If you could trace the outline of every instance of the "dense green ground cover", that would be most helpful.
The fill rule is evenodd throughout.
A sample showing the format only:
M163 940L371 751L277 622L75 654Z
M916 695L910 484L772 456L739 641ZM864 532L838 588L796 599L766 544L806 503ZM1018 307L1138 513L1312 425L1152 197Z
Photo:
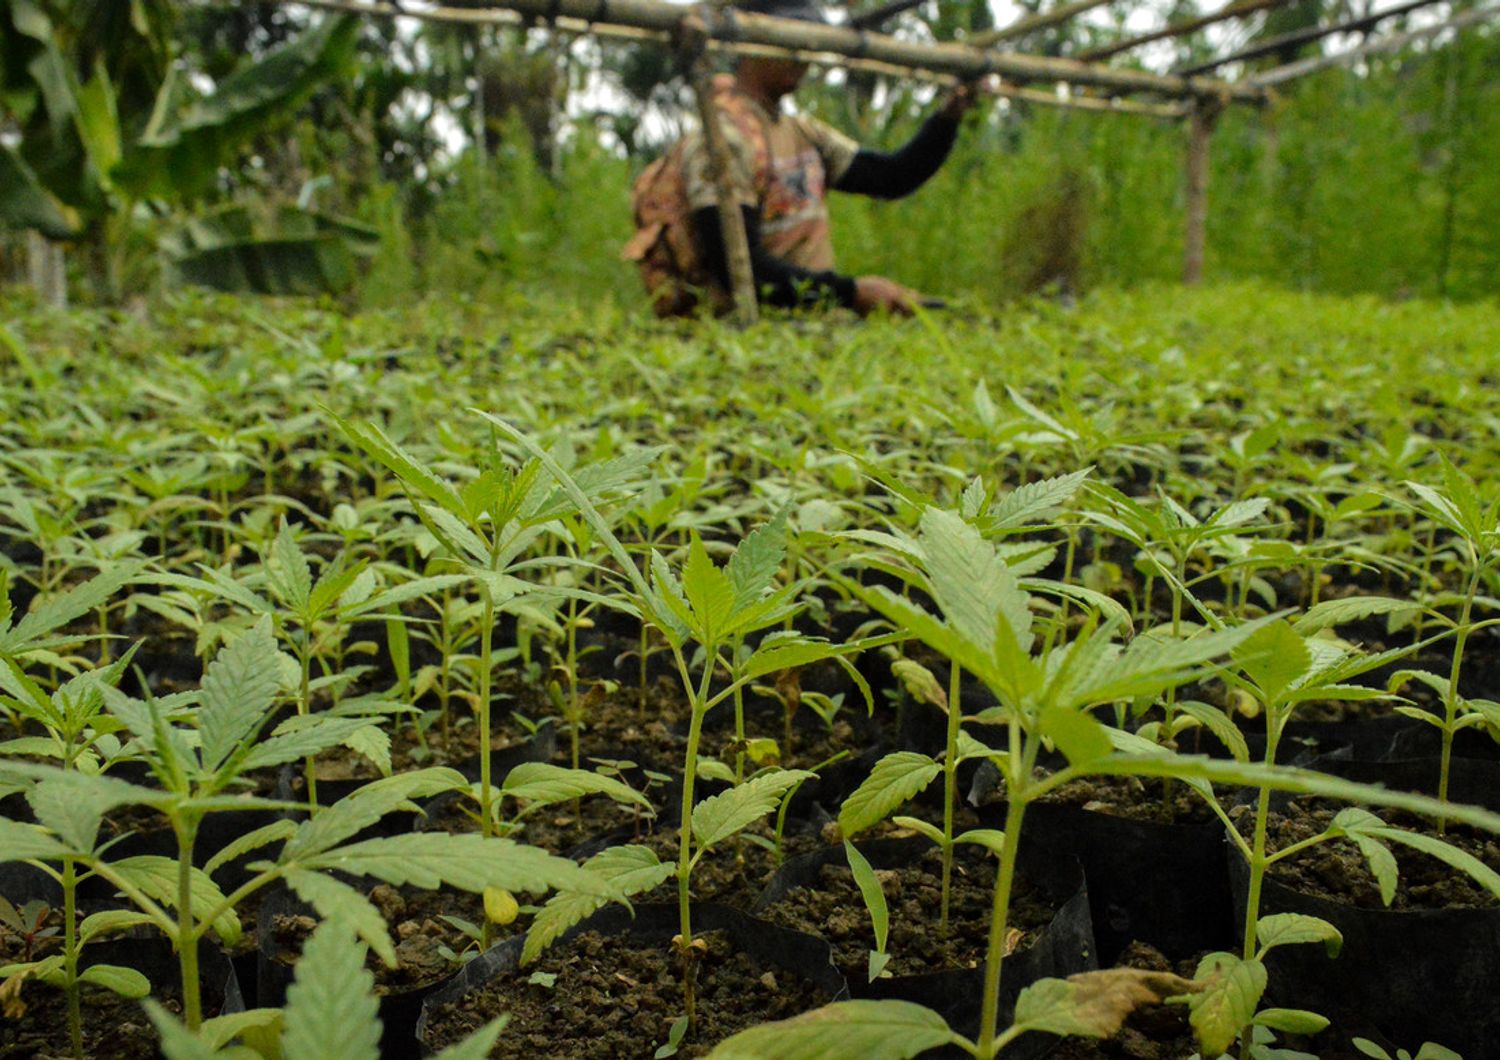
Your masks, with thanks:
M858 776L831 806L844 837L897 830L930 836L942 853L942 932L956 843L996 855L989 934L975 942L987 1000L968 1028L906 1002L858 1000L733 1040L724 1056L816 1056L832 1042L903 1057L949 1043L986 1058L1033 1030L1112 1039L1130 1010L1172 996L1206 1055L1270 1056L1272 1034L1329 1056L1367 1029L1261 1004L1270 948L1337 938L1321 921L1259 914L1260 884L1283 856L1267 845L1273 788L1356 803L1298 846L1356 842L1385 904L1414 901L1397 883L1422 856L1487 909L1500 894L1500 815L1273 765L1293 714L1353 721L1402 713L1431 743L1426 791L1443 798L1453 754L1483 759L1500 727L1493 668L1500 449L1491 392L1500 362L1500 318L1488 307L1305 296L1245 285L1193 292L1151 288L1013 305L996 318L945 314L915 320L777 319L740 332L711 323L654 324L607 307L455 299L351 317L312 305L176 295L140 313L7 310L0 338L0 554L12 607L0 620L4 856L45 866L63 899L39 910L51 937L0 923L2 995L37 1007L51 984L77 989L79 935L129 928L167 934L191 983L211 933L233 952L262 892L285 885L328 922L306 944L284 1018L262 1011L207 1022L205 1036L314 1057L375 1015L361 948L395 962L382 887L453 894L447 958L525 928L529 958L570 923L624 894L671 900L690 940L692 902L750 894L793 839L777 813L832 753L854 757ZM1250 866L1244 934L1168 973L1140 968L1040 983L1020 999L1011 1029L991 1000L1004 961L1017 849L1027 807L1091 774L1175 777L1223 824ZM546 716L559 732L551 761L458 773L464 748L522 745ZM474 812L437 832L368 831L412 801L459 792ZM960 773L988 759L1009 799L987 830L957 814ZM91 877L135 912L76 923L75 890ZM935 747L903 746L896 713L941 704ZM204 823L233 809L266 827L222 851ZM165 825L166 850L120 858L100 842ZM580 867L568 858L587 822L626 839ZM662 1044L692 992L638 1035L644 1056ZM618 740L653 759L656 779L618 761ZM138 994L141 980L120 971L82 981ZM177 1056L204 1054L157 1010ZM173 1006L191 1026L208 1015L192 990ZM1146 814L1175 815L1172 788L1158 784ZM537 811L572 804L570 824L548 831ZM300 824L277 817L312 798L326 805ZM1201 739L1223 744L1215 759L1173 752ZM552 892L551 903L518 911L514 895ZM660 713L656 744L628 741Z

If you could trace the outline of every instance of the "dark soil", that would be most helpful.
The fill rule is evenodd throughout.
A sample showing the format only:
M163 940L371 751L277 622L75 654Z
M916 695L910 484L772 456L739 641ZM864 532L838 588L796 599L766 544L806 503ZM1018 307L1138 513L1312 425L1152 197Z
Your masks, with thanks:
M775 853L760 841L773 840L774 830L767 820L751 826L738 836L714 848L698 862L691 875L690 890L694 902L712 901L747 909L752 906L779 866ZM677 829L666 829L648 836L643 843L654 850L662 861L676 863L679 849ZM817 848L823 844L822 838L809 832L787 834L783 839L784 858L790 858ZM677 883L675 875L640 900L670 902L677 902Z
M1384 909L1377 882L1353 841L1341 839L1321 843L1272 866L1269 875L1303 893L1364 908ZM1398 843L1388 843L1399 867L1399 882L1390 909L1492 908L1500 904L1499 900L1465 874L1428 855ZM1267 849L1270 853L1322 832L1341 808L1324 800L1305 798L1290 801L1283 812L1272 812L1268 822ZM1500 838L1460 827L1449 829L1443 839L1500 872ZM1395 811L1382 814L1388 825L1436 837L1436 830L1427 822ZM1243 806L1233 813L1238 830L1248 839L1254 834L1254 807Z
M1170 812L1164 812L1163 781L1155 778L1144 779L1135 777L1096 776L1082 778L1064 785L1047 794L1039 801L1070 806L1132 820L1155 823L1197 823L1217 820L1215 814L1199 795L1182 783L1173 784L1171 789Z
M995 874L995 859L970 855L961 850L955 859L950 897L950 932L945 936L938 931L938 915L941 904L941 856L934 846L916 863L892 870L875 870L887 900L890 924L887 951L892 957L885 970L898 977L946 970L979 968L985 959ZM821 868L817 887L798 888L762 912L769 921L827 939L834 949L834 961L853 985L868 981L868 955L875 945L873 924L848 865L840 861ZM1011 897L1007 953L1027 948L1056 914L1058 907L1021 875L1016 878Z
M377 994L384 995L419 989L451 976L459 966L440 950L444 946L456 956L477 945L458 927L441 918L448 915L479 927L484 922L481 896L450 890L431 891L413 887L397 888L382 884L372 889L368 896L386 919L395 945L398 967L390 970L372 952L367 958L367 966L375 977ZM280 913L273 918L271 930L278 963L294 965L303 945L318 924L312 916ZM492 942L501 941L516 929L512 926L492 928Z
M511 1018L491 1057L561 1057L578 1060L650 1057L666 1040L672 1022L684 1012L679 963L668 946L648 947L589 932L551 950L526 970L504 973L456 1003L436 1009L429 1026L428 1044L436 1049L457 1040L505 1012ZM748 1027L793 1016L832 1000L819 989L782 970L772 970L733 949L722 932L697 936L708 944L697 969L697 1034L678 1052L680 1056L702 1056L717 1042ZM551 987L528 982L535 973L557 976Z
M102 988L84 986L81 997L84 1054L104 1060L155 1060L159 1057L158 1036L139 1001L128 1000ZM20 997L26 1012L18 1019L0 1019L0 1058L7 1060L46 1060L72 1058L67 1027L67 1005L62 990L40 984L27 984ZM151 996L181 1019L180 992L157 984Z

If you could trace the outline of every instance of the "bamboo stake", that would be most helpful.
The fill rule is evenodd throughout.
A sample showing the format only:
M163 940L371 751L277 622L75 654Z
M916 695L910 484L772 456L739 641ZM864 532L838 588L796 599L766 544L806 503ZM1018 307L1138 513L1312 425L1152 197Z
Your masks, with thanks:
M1346 64L1367 56L1384 52L1399 50L1415 42L1449 30L1457 30L1481 23L1500 14L1500 6L1488 6L1434 25L1404 33L1382 37L1358 47L1334 54L1315 57L1278 67L1249 78L1247 83L1257 87L1266 88L1335 66Z
M756 44L886 62L902 67L922 68L971 80L996 73L1012 83L1063 82L1128 92L1143 91L1171 97L1224 96L1238 102L1264 104L1269 97L1262 91L1213 79L1192 79L1128 69L1118 69L1079 60L984 50L963 44L907 42L887 35L742 12L726 13L714 36L729 45ZM465 8L437 7L409 11L384 0L260 0L273 3L292 3L313 8L389 16L405 16L432 21L513 24L520 19L544 19L562 28L575 28L594 36L607 36L606 27L627 27L626 36L639 36L629 30L652 32L669 41L679 32L686 9L665 0L504 0L505 8Z
M1196 103L1190 111L1186 164L1185 238L1184 245L1183 282L1187 287L1201 284L1206 238L1207 198L1210 164L1210 145L1211 135L1222 107L1213 101L1204 100Z
M720 109L715 102L712 79L713 71L707 52L700 45L706 38L700 24L695 29L699 44L692 59L690 73L708 158L710 175L715 187L717 209L730 281L734 321L741 326L753 324L759 315L745 222L733 187L731 150L724 131Z
M1224 20L1240 17L1283 4L1289 0L1234 0L1219 11L1182 22L1168 25L1156 31L1095 48L1080 53L1077 58L1086 62L1097 62L1143 45L1184 35Z
M1067 21L1078 15L1106 4L1110 0L1074 0L1074 2L1061 4L1046 12L1022 17L1004 27L964 37L963 43L973 47L988 48L1000 42L1021 37L1040 29Z
M1411 0L1406 3L1362 17L1324 26L1314 26L1282 34L1222 57L1173 71L1182 76L1195 76L1234 62L1249 61L1338 34L1367 30L1385 20L1407 14L1442 0Z

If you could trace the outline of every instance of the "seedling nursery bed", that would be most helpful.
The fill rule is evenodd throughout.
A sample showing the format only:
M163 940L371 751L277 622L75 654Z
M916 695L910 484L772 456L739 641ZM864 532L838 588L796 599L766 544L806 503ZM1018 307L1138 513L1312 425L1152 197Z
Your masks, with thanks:
M1500 449L1484 406L1500 343L1493 315L1412 303L1397 307L1236 287L1189 294L1145 291L1015 307L999 319L669 326L532 304L476 312L454 303L352 317L288 301L271 328L255 303L177 295L145 315L10 311L0 472L0 1056L1113 1057L1500 1056L1500 550Z

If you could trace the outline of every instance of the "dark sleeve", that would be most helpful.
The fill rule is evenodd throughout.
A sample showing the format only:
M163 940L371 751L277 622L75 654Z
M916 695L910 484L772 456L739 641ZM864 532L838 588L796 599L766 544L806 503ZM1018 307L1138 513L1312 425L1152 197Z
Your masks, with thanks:
M887 153L861 148L846 171L833 186L835 190L866 195L882 199L896 199L912 193L936 173L948 156L957 137L958 121L937 112L927 119L910 141L898 151Z
M759 300L775 306L790 307L812 304L830 297L841 306L852 307L855 300L855 279L830 271L813 271L792 264L769 253L764 247L760 238L758 213L754 208L742 206L754 280ZM704 262L713 278L726 290L731 290L727 257L717 208L711 206L694 211L692 216L694 231Z

